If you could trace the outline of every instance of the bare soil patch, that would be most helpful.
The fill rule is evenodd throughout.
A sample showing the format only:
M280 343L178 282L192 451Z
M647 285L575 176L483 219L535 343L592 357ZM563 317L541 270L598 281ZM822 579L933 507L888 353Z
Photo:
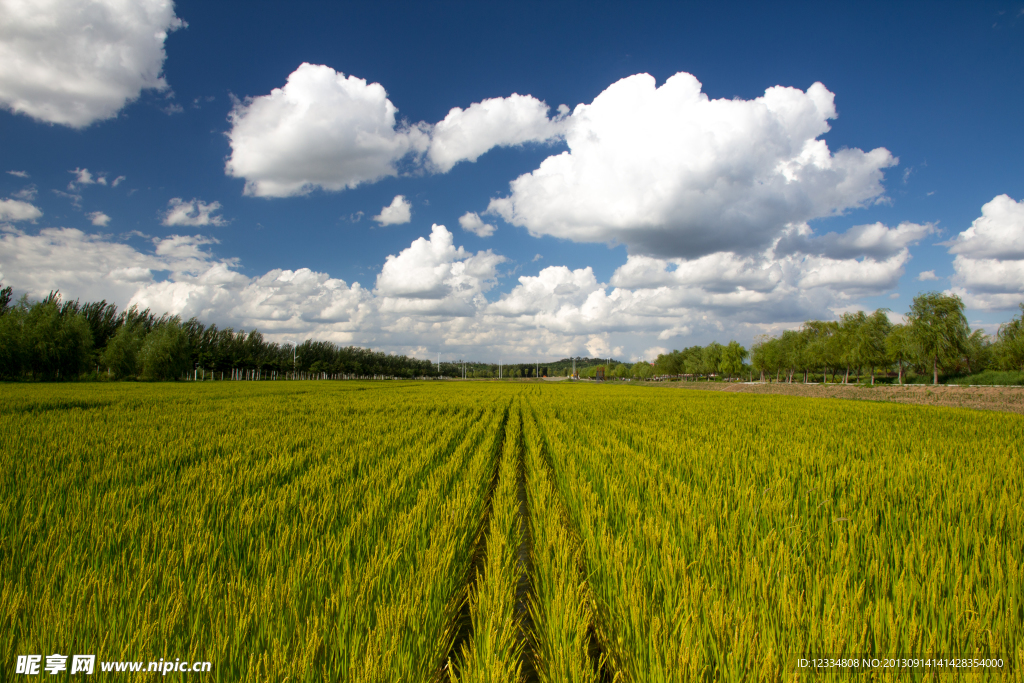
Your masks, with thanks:
M906 385L902 386L880 385L873 387L828 384L774 383L758 384L707 382L684 382L649 383L649 387L655 385L674 388L761 394L776 394L822 398L832 398L879 401L1000 411L1024 414L1024 387L961 387L953 385Z

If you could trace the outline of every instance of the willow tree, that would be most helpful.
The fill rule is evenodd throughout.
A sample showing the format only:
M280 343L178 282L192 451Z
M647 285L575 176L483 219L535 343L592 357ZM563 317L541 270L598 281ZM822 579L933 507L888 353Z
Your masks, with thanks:
M899 376L899 384L903 385L904 373L904 365L911 363L915 360L917 353L910 327L903 324L897 324L892 327L885 339L886 354L889 360L897 365Z
M946 295L936 292L928 292L915 297L907 318L915 343L919 350L923 359L931 362L933 373L933 384L938 384L938 369L940 365L958 357L966 351L969 334L969 326L965 316L963 302L957 295Z

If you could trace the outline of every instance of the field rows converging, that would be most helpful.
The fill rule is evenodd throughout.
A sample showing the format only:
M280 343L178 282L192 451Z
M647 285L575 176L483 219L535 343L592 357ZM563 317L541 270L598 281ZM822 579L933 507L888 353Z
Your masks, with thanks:
M1024 421L1019 416L950 409L762 396L540 384L298 382L285 384L8 386L0 397L0 679L20 654L85 653L109 660L195 659L213 662L212 680L349 681L575 681L789 680L796 657L930 655L1001 658L1012 665L983 679L1024 681ZM926 679L920 673L882 672L874 680Z

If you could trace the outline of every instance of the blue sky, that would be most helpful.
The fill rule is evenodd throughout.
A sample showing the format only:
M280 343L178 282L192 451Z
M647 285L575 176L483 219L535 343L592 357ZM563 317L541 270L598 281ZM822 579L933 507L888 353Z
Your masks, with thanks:
M1024 78L1024 2L799 4L571 3L229 3L52 0L28 10L9 0L0 4L0 280L35 298L58 286L65 296L109 300L262 332L283 342L312 337L431 357L520 360L578 354L636 359L699 342L741 340L860 308L904 311L921 290L953 291L965 299L970 321L992 333L1024 302Z

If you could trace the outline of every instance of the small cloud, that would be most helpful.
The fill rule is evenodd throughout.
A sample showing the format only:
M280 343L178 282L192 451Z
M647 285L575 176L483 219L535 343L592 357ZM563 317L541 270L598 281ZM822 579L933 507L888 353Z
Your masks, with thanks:
M9 170L7 173L14 176L22 178L29 178L29 174L25 171Z
M178 225L195 227L200 226L213 225L218 226L225 225L227 221L221 216L212 215L221 209L220 202L215 201L208 204L195 198L189 201L184 201L180 198L172 198L168 204L168 209L164 216L162 224L166 226L174 226Z
M364 215L364 211L358 211L349 215L349 219L351 222L356 223L360 222Z
M484 223L478 214L474 212L468 212L459 218L460 226L465 230L473 233L480 237L484 238L492 236L496 230L495 226Z
M542 255L538 253L533 257L532 262L536 262L544 258L543 257Z
M111 187L115 187L125 180L126 180L126 176L122 175L121 175L117 177L111 182Z
M898 299L900 296L901 295L897 292L895 292L889 295L890 300L891 299Z
M913 171L912 167L909 167L904 170L903 174L902 179L903 184L906 185Z
M169 115L179 114L184 112L184 108L180 105L176 103L171 103L166 106L160 109L165 113Z
M92 184L107 185L107 180L106 175L102 173L95 176L86 168L77 168L68 172L75 174L76 178L68 186L68 191L74 191L78 189L77 185L90 185Z
M30 202L34 200L37 194L37 190L36 185L32 184L11 195L15 198Z
M76 175L76 178L68 186L68 190L72 191L76 189L76 185L85 185L94 184L97 182L87 168L77 168L68 172Z
M383 207L379 215L373 217L373 220L377 222L381 225L395 225L407 223L411 222L411 205L403 195L396 195L389 206Z
M86 214L86 216L94 226L105 227L108 225L111 219L108 215L100 211L97 211Z
M935 281L940 279L935 273L933 269L928 271L924 271L919 274L917 278L920 281Z
M81 209L82 196L71 192L65 192L55 189L51 191L57 195L66 198L70 200L76 209Z
M930 191L926 193L926 196L931 196L935 194L935 191Z
M42 211L30 203L11 199L0 200L0 221L33 221L42 216Z

